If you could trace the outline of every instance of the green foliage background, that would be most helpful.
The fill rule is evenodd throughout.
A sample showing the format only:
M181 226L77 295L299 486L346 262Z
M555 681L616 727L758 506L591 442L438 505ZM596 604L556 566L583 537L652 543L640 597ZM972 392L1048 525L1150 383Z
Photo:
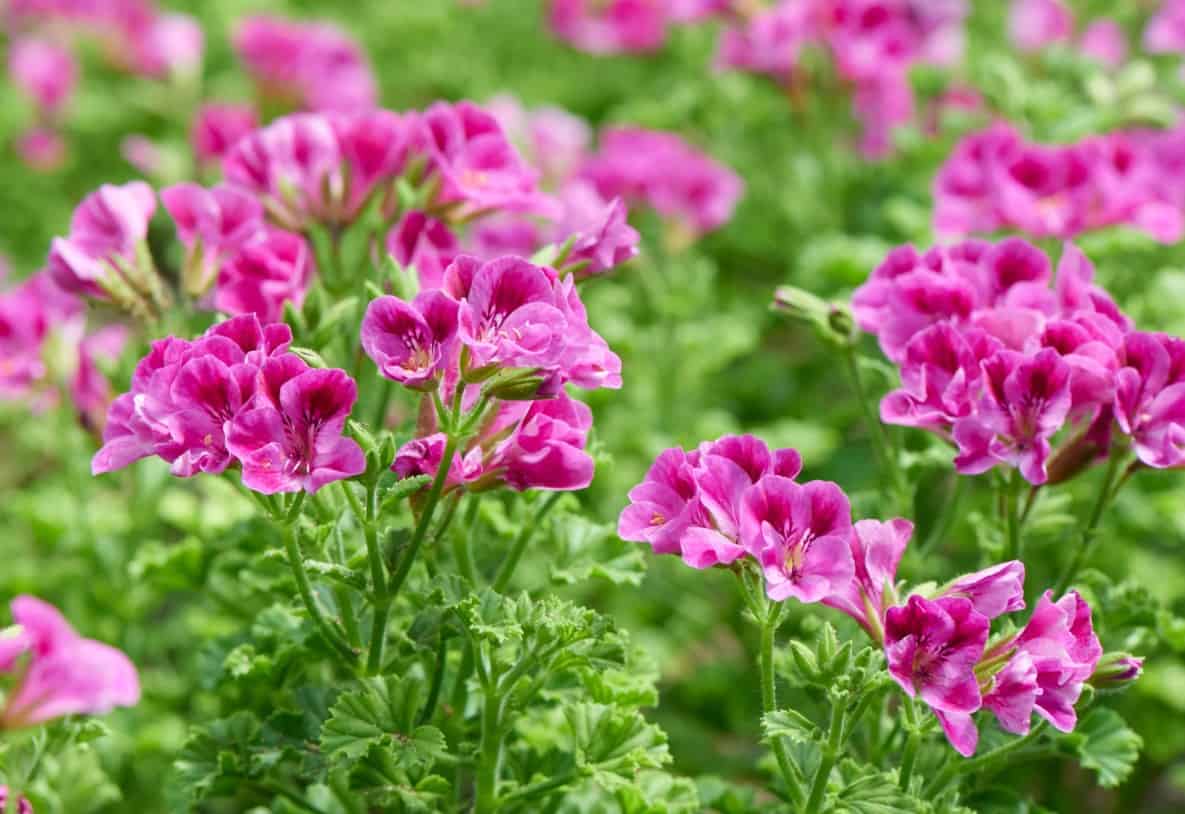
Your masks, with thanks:
M891 246L908 241L929 244L930 180L958 135L977 122L951 118L938 138L903 131L897 156L883 163L865 164L850 147L856 135L843 94L820 61L811 94L795 109L777 87L758 78L710 70L715 34L708 28L683 29L655 56L599 58L569 50L548 36L534 0L490 0L486 7L464 8L446 0L357 0L333 2L208 0L171 6L198 15L207 31L206 97L248 100L252 90L228 51L228 28L247 11L332 18L356 36L371 56L388 108L420 108L439 98L482 100L509 91L529 105L560 105L600 125L621 122L677 131L741 174L748 190L733 222L683 253L666 253L658 224L642 219L645 255L615 277L587 288L592 321L624 359L625 388L594 396L599 476L580 502L586 516L610 525L657 451L743 430L802 450L808 477L835 479L853 494L859 517L890 512L890 499L878 491L866 429L838 362L808 329L778 320L767 308L775 285L789 282L825 297L844 298ZM144 462L121 476L92 481L87 470L93 443L62 414L31 416L9 404L0 418L0 597L30 591L58 603L84 633L119 644L144 670L145 703L106 719L113 734L46 771L49 811L170 811L168 792L189 727L267 692L267 680L253 683L250 653L237 679L225 679L235 638L252 618L255 641L288 637L291 619L262 613L279 567L260 567L261 535L246 506L221 482L171 480L160 461ZM760 703L750 630L728 573L699 572L614 541L603 527L582 528L570 513L561 528L542 538L523 564L522 587L544 585L575 545L593 546L609 574L569 569L559 593L605 612L628 630L660 674L661 701L645 714L669 733L675 773L713 787L707 775L758 782ZM1041 763L999 782L1034 795L1044 808L994 807L987 789L984 811L1171 812L1185 808L1185 484L1179 472L1141 474L1105 521L1089 578L1108 645L1148 655L1147 675L1116 706L1143 737L1144 756L1126 785L1106 792L1071 762ZM145 81L111 74L91 54L66 124L71 158L60 172L36 175L8 154L0 164L0 245L21 277L37 269L78 199L97 185L135 177L118 152L124 134L146 133L180 162L191 101ZM980 87L995 108L1038 138L1058 141L1133 123L1166 123L1184 96L1172 60L1147 61L1116 76L1060 50L1029 61L1011 52L1003 32L1003 2L974 2L966 65L956 77L919 71L915 81L924 100L956 78ZM1117 228L1081 240L1104 282L1144 329L1185 333L1185 252ZM987 486L977 481L951 531L923 555L911 554L902 572L910 580L945 579L999 552ZM1038 510L1028 558L1030 599L1052 581L1067 556L1067 533L1086 511L1100 473L1091 473ZM916 500L907 510L924 540L953 485L946 454L910 433ZM0 89L0 135L8 142L28 118L28 105L6 86ZM1078 3L1079 14L1117 13L1136 41L1145 12L1138 4ZM810 638L827 614L794 607L789 629ZM878 394L891 385L891 369L870 360L866 372ZM495 563L510 541L495 533L478 558ZM514 501L489 509L491 529L522 508ZM808 687L788 702L809 712L819 703ZM158 218L162 243L171 226Z

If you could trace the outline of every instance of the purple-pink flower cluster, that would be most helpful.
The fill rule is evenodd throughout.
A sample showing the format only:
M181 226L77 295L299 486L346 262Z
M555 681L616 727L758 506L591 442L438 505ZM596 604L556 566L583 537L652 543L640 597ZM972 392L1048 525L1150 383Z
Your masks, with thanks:
M897 569L914 527L904 519L852 521L849 500L838 484L821 481L798 482L801 460L795 449L771 450L754 436L727 436L689 451L674 447L660 454L642 482L629 492L630 503L618 519L621 538L649 544L656 553L679 555L690 567L703 568L752 560L763 574L766 593L775 602L792 597L806 603L819 602L849 615L884 649L889 673L908 695L920 697L937 715L952 744L963 756L973 755L979 736L971 714L986 708L995 714L1006 732L1025 734L1034 711L1065 732L1076 724L1074 705L1102 655L1086 603L1073 591L1055 603L1047 592L1023 630L989 643L990 620L1024 609L1024 565L1014 560L959 577L944 586L899 600ZM1109 667L1111 671L1139 672L1139 663Z
M504 483L517 490L532 488L567 490L585 488L593 477L593 461L585 450L591 419L589 408L565 394L565 383L585 388L621 387L621 361L590 326L572 277L510 255L486 262L461 254L444 270L441 287L424 290L410 302L388 295L369 304L361 329L362 346L384 377L420 392L438 392L446 402L459 397L462 408L473 409L484 387L498 403L466 447L451 461L445 488L483 489ZM420 436L400 449L391 468L402 476L436 473L442 462L447 436L431 421L421 421Z
M0 634L0 672L10 675L13 683L0 712L0 728L9 729L33 726L63 716L81 714L106 714L116 707L134 706L140 699L140 685L136 669L124 653L106 644L79 636L55 607L33 596L18 596L10 603L15 626Z
M1185 146L1185 126L1162 131L1119 131L1064 145L1051 145L1029 142L1010 125L1001 122L963 138L940 170L934 181L934 227L940 234L955 236L1015 229L1034 236L1070 238L1087 231L1117 224L1132 226L1165 243L1177 242L1185 232L1185 185L1181 184L1182 151Z
M876 335L885 354L900 367L901 386L882 400L881 417L884 422L930 430L957 447L956 468L963 474L977 474L1000 465L1015 467L1032 485L1065 480L1094 460L1109 456L1116 431L1128 437L1141 463L1160 468L1185 465L1185 341L1165 335L1137 332L1104 290L1093 284L1093 265L1075 246L1066 243L1054 278L1048 257L1039 249L1016 237L995 244L971 241L919 252L910 246L897 247L853 295L853 312L860 328Z
M320 22L298 22L278 17L259 15L241 20L232 36L234 49L256 81L267 95L291 101L296 106L315 111L362 111L375 108L378 97L377 84L363 51L347 34L332 24Z
M130 391L116 398L110 409L103 445L91 463L95 475L115 470L153 454L170 463L173 475L187 477L202 473L218 474L238 463L245 486L265 494L303 490L313 494L325 484L359 475L365 468L365 456L357 443L342 432L357 395L356 383L341 370L312 368L288 349L292 336L287 324L264 324L253 314L222 321L194 341L170 337L156 341L134 371Z

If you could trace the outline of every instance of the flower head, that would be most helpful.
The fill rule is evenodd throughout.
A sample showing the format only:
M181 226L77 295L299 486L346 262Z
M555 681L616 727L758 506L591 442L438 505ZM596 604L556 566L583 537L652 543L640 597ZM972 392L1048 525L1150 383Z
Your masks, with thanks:
M364 350L375 362L383 376L414 389L430 389L435 386L454 349L457 326L458 303L439 290L430 290L422 293L409 303L392 296L380 297L369 304L361 328L361 343Z

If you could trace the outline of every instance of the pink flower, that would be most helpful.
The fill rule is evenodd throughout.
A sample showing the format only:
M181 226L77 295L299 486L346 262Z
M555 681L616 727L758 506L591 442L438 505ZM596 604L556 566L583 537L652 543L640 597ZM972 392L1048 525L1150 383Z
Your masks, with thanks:
M386 251L405 269L414 269L421 289L439 289L443 283L444 269L460 254L460 246L456 237L444 223L418 210L411 210L404 213L398 222L386 236ZM498 255L510 252L498 251Z
M974 610L973 604L963 597L947 597L931 600L913 594L905 605L889 608L885 615L885 651L890 674L908 695L921 697L935 712L954 748L966 757L974 753L977 736L970 715L981 707L982 698L974 669L983 654L989 631L989 620Z
M1076 592L1070 592L1055 603L1048 590L1040 599L1029 622L1017 636L994 647L990 656L1013 653L1002 672L998 674L984 700L985 705L997 715L1002 727L1011 732L1024 735L1029 729L1031 713L1035 711L1060 731L1071 732L1076 724L1075 705L1085 683L1093 674L1102 654L1102 648L1093 630L1090 608Z
M134 45L136 52L134 59L136 69L141 73L156 77L167 77L171 75L193 75L200 71L204 50L204 34L197 20L186 14L166 14L157 16L147 28L135 40Z
M422 149L422 135L416 113L402 115L384 110L374 110L339 114L330 118L342 158L347 170L343 219L349 222L358 216L380 185L398 176L404 171L410 152L414 149Z
M357 45L341 30L329 23L302 23L258 14L240 22L232 38L234 49L260 84L273 93L293 97L297 104L312 110L352 111L369 109L375 106L378 94L376 83L365 57Z
M35 814L31 804L26 797L21 796L17 807L16 814ZM0 785L0 810L7 810L9 791L7 785Z
M1142 463L1157 468L1185 466L1185 341L1163 335L1134 332L1125 337L1122 367L1115 376L1115 419L1121 431L1132 438L1134 451Z
M885 76L861 81L856 87L853 99L853 111L862 124L863 130L859 144L860 153L867 159L879 159L890 155L893 147L892 136L895 129L910 122L914 117L914 104L913 93L907 77L890 73Z
M629 491L630 504L620 514L617 533L624 540L648 543L657 554L680 553L682 549L681 543L684 533L703 512L698 496L698 486L694 467L700 458L697 452L689 454L679 448L671 448L658 455L642 482Z
M361 325L361 347L378 367L383 376L413 389L433 390L453 352L457 331L458 303L439 290L421 292L411 304L392 296L379 297L370 303Z
M55 114L61 109L71 96L77 81L77 65L71 52L49 40L19 39L10 44L8 59L9 72L15 84L37 104L47 114Z
M1018 561L1010 561L957 578L942 589L938 595L963 597L971 601L974 610L990 620L1004 614L1024 609L1024 585L1025 571L1024 564Z
M797 64L801 49L817 36L811 3L784 0L742 22L740 26L727 28L722 34L714 62L718 67L767 74L781 81L787 81Z
M652 0L551 0L549 24L556 36L577 48L592 53L641 52L653 51L662 47L666 36L667 17L663 3Z
M1110 19L1096 19L1090 23L1082 33L1079 48L1084 54L1109 67L1114 68L1122 66L1127 57L1128 47L1126 35L1118 23Z
M83 330L83 318L79 301L64 292L49 279L47 272L41 272L13 288L0 293L0 400L25 400L37 408L54 401L53 395L40 392L47 386L46 378L49 374L45 350L46 343L55 332L76 343Z
M255 110L249 105L222 103L210 103L202 106L195 116L190 133L190 142L198 161L203 163L219 161L240 139L255 130L259 126Z
M59 717L76 714L105 714L118 706L133 706L140 701L140 688L136 669L122 652L106 644L80 637L54 607L32 596L17 596L11 604L14 621L20 626L17 638L24 653L16 657L16 685L6 700L0 724L7 729L31 726ZM14 668L14 655L9 651L0 667L11 672Z
M157 144L145 136L138 134L130 134L122 139L120 145L120 155L135 169L144 176L152 177L160 173L163 167L163 157Z
M895 595L896 573L901 558L914 530L914 523L898 518L885 522L874 520L860 520L853 524L849 545L854 566L853 578L846 586L821 600L824 604L842 611L852 617L878 642L883 639L883 619L887 601Z
M205 293L213 283L223 265L248 244L264 238L263 208L254 197L235 188L221 185L208 190L194 183L182 183L161 190L160 195L165 208L176 223L179 239L186 248L186 260L182 274L186 289L191 295L199 296Z
M638 255L639 233L628 224L626 207L619 197L605 202L590 185L576 180L565 188L561 196L564 207L564 214L555 226L555 242L561 244L571 240L571 247L565 262L565 268L573 268L577 279L603 274Z
M532 401L511 436L496 448L487 469L504 470L502 477L513 490L520 491L532 488L565 491L584 489L591 483L594 472L594 459L586 452L587 436L592 424L592 412L586 405L561 393L555 398Z
M1179 0L1164 0L1158 11L1149 21L1144 31L1143 38L1144 48L1152 53L1185 52L1185 4Z
M954 428L954 438L959 447L959 454L955 461L958 472L965 474L979 474L1001 463L1015 466L1031 484L1042 484L1047 478L1045 465L1050 453L1050 440L1064 423L1072 403L1070 385L1071 369L1055 350L1046 348L1029 358L1011 351L1000 351L981 365L984 376L984 391L977 405L976 416L961 420Z
M459 335L463 344L471 350L474 367L493 365L505 367L551 367L556 365L564 348L564 335L567 324L557 302L555 282L544 269L518 258L506 257L482 265L473 278L459 311Z
M498 121L508 137L520 148L529 162L541 172L544 179L552 187L560 186L575 173L586 156L591 139L591 129L583 119L559 108L543 107L528 111L511 95L499 95L483 105Z
M1023 51L1031 52L1040 50L1052 43L1068 41L1072 34L1074 25L1073 13L1059 0L1013 0L1009 14L1009 34L1016 47Z
M851 531L850 507L846 496L838 486L830 482L816 481L801 484L781 475L767 475L746 490L741 502L740 521L740 540L745 549L761 563L765 575L767 593L771 599L780 601L792 596L803 602L815 602L843 590L853 580L854 568L849 542Z
M40 172L51 172L62 166L66 159L67 149L65 142L57 132L49 128L36 127L20 133L16 138L15 147L19 157L29 167Z
M602 136L600 150L586 162L580 176L593 184L604 200L620 197L629 202L642 202L654 208L660 215L673 220L692 234L701 234L718 228L730 219L743 190L743 183L736 174L688 145L673 134L634 128L617 128L606 131Z
M279 384L273 398L260 396L251 407L234 416L227 424L226 448L242 462L244 486L266 494L301 491L314 493L326 484L360 475L366 468L364 452L355 441L341 434L357 396L356 383L340 369L308 369L301 372L281 358L265 362L261 372L271 388Z
M126 327L121 325L111 325L83 338L78 347L78 364L69 386L70 399L84 427L96 432L102 432L107 412L112 402L111 385L98 367L99 360L114 360L121 354L129 333Z
M84 199L72 215L69 237L53 239L47 267L54 281L67 291L106 299L112 278L125 278L138 264L137 254L146 237L149 223L156 207L155 194L145 182L132 182L122 186L104 185Z
M256 313L263 322L275 322L282 318L285 302L300 308L313 272L311 252L305 239L301 235L270 228L264 236L244 245L234 257L223 265L219 271L214 299L216 309L232 315Z

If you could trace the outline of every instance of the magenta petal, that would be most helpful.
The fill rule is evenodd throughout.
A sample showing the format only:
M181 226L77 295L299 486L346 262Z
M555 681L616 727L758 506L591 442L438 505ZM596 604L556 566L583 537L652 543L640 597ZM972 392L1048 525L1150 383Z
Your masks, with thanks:
M974 719L969 713L934 711L948 740L958 753L965 757L971 757L975 753L978 742L978 732Z

